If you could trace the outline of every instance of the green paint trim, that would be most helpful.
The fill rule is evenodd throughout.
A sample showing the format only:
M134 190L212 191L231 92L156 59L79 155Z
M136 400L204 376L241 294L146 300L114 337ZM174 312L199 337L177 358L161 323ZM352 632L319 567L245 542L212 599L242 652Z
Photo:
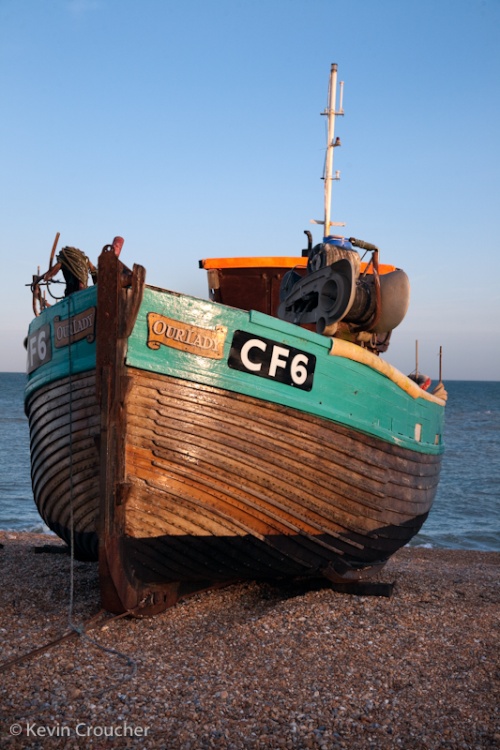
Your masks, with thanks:
M27 375L27 383L24 396L26 401L34 392L52 382L67 377L71 374L78 374L83 372L95 370L96 362L96 343L82 339L69 345L57 347L55 343L55 321L58 317L62 321L96 307L97 299L97 287L90 287L60 301L45 310L30 323L28 334L28 348L30 349L30 342L46 325L50 329L50 358ZM36 353L36 341L34 341L34 352ZM28 361L30 356L30 351L28 351Z
M247 312L182 295L167 293L147 287L140 311L128 345L127 364L142 369L220 388L276 403L331 420L419 453L438 454L443 453L442 435L444 408L440 405L424 399L411 397L394 382L366 365L341 357L332 357L329 353L331 346L330 339L256 312ZM317 356L313 389L309 392L246 372L230 369L227 365L234 330L243 330L252 335L268 338L285 347L293 347ZM155 312L176 321L210 330L222 325L228 329L222 359L214 359L162 345L156 350L148 348L147 312Z
M247 312L187 296L146 287L139 315L128 343L127 364L147 371L201 383L279 404L334 421L383 440L418 452L435 455L443 452L442 435L445 408L433 401L410 396L396 383L367 365L341 356L330 356L331 339L255 311ZM309 392L246 372L230 369L227 364L234 330L241 330L255 336L269 339L284 347L292 347L316 356L313 389ZM56 380L95 369L96 346L85 339L57 349L54 343L54 319L59 317L63 320L96 306L97 288L90 288L57 303L32 321L29 331L30 338L45 326L49 327L52 351L50 360L33 370L28 376L25 399L40 388ZM155 312L203 329L214 330L218 325L227 328L222 359L214 359L161 345L157 351L147 347L148 330L147 312Z

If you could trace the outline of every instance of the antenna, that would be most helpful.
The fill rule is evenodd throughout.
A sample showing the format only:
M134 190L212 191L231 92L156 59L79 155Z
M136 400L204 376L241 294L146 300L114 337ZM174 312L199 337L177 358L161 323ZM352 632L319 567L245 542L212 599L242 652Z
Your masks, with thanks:
M324 221L312 220L311 223L320 224L324 224L324 237L329 236L331 226L345 226L345 223L331 222L331 202L332 184L333 180L340 180L340 171L337 169L334 176L333 171L333 165L334 149L341 145L340 139L335 137L335 117L344 115L343 106L343 97L344 83L342 80L339 85L339 109L336 111L337 77L337 64L333 63L331 67L328 94L328 99L327 108L320 114L328 116L327 139L327 144L324 175Z
M326 237L330 234L331 201L332 179L334 148L335 110L337 82L337 65L333 64L331 68L328 102L328 109L324 112L328 117L328 126L327 145L324 180L325 180L324 201L324 233Z

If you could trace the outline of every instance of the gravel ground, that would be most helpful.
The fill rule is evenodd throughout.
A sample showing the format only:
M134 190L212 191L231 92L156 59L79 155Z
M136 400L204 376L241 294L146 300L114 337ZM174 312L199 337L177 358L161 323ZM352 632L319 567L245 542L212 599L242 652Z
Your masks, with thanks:
M379 576L379 580L396 584L391 598L347 595L297 584L281 588L260 583L248 583L199 594L152 619L112 619L102 611L86 636L68 630L71 592L70 558L61 554L34 554L35 547L56 540L42 535L0 532L0 574L3 582L0 595L0 642L1 748L162 748L166 750L318 748L322 750L380 748L499 748L498 694L498 574L500 554L450 550L402 549ZM100 611L96 564L74 562L73 623L80 627ZM73 635L38 653L30 653L69 632Z

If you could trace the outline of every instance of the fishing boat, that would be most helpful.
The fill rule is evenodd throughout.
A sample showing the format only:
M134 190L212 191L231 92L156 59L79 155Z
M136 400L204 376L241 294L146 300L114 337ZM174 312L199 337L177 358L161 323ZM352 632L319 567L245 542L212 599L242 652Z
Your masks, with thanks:
M149 285L142 265L127 268L120 259L121 238L105 246L98 260L97 285L75 284L65 296L49 306L45 289L53 282L55 241L47 274L32 279L35 316L28 331L25 407L30 429L31 469L34 498L44 522L67 543L75 557L99 561L102 605L109 611L151 616L196 591L238 580L277 580L313 577L335 582L360 581L374 574L419 531L431 508L438 484L443 447L444 399L421 388L379 356L388 348L391 331L402 321L408 304L410 286L403 270L379 263L379 249L371 243L331 235L330 209L335 117L344 112L336 109L337 65L330 72L323 241L314 246L308 231L308 248L299 254L253 258L210 258L199 261L208 276L209 299L201 299ZM67 278L68 248L57 256Z

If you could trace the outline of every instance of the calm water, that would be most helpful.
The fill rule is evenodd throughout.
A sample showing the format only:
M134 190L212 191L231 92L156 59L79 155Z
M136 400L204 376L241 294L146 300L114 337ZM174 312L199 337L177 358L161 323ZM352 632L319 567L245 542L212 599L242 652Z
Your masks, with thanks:
M500 382L451 381L446 383L449 396L446 415L445 443L446 447L439 489L433 509L421 533L413 541L413 545L482 550L500 550ZM28 427L23 408L24 374L0 373L0 529L47 531L34 506L30 480Z

